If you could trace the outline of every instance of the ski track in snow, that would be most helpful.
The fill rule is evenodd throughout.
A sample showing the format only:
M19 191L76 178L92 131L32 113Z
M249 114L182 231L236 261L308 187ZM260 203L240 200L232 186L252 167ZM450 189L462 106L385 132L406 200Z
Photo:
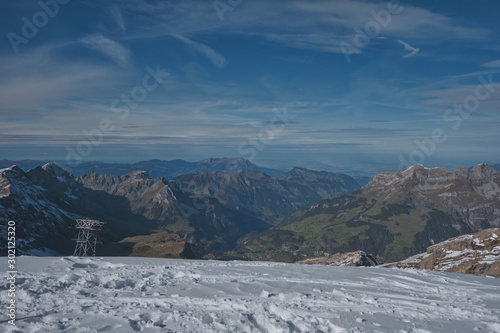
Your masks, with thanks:
M469 275L402 269L366 268L317 266L263 262L177 260L146 258L134 258L18 257L17 262L17 314L16 327L7 323L6 310L8 301L6 283L0 285L0 332L254 332L475 332L500 332L500 280ZM5 256L0 263L3 272L8 270Z

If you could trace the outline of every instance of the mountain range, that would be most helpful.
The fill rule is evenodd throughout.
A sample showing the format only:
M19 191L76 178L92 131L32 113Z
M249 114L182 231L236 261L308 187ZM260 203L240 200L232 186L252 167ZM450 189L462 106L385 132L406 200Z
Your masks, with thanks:
M213 197L224 203L232 209L247 212L268 223L275 225L291 213L320 200L344 195L360 188L359 184L351 177L343 174L314 171L297 167L282 175L274 178L265 175L261 172L247 170L237 173L216 171L207 173L203 172L176 177L174 181L185 191L195 198Z
M74 245L72 241L76 231L66 227L77 218L94 218L107 222L101 249L103 254L118 254L122 255L150 253L159 250L163 256L172 257L227 258L241 237L251 232L265 231L292 212L311 204L318 199L348 193L360 187L351 177L345 175L311 171L305 169L293 170L279 178L272 178L259 171L246 170L240 172L214 171L182 176L175 180L167 180L163 177L151 178L146 171L134 171L121 176L113 175L101 175L93 171L75 178L55 163L48 163L25 172L16 166L0 170L0 211L2 221L14 220L17 224L18 249L21 253L70 254ZM167 243L167 238L175 243L170 253L157 245ZM212 191L218 186L220 190ZM218 181L227 178L226 182Z
M16 166L0 170L0 211L2 223L13 219L17 224L18 250L22 253L47 255L72 253L76 230L69 228L76 218L92 218L107 222L101 236L103 243L98 250L98 255L141 255L165 257L267 260L292 262L310 258L362 250L374 255L374 260L381 262L397 261L425 251L427 247L449 238L500 225L500 174L489 165L481 164L470 169L460 168L450 172L444 168L427 168L417 165L391 173L382 171L367 185L361 188L353 178L346 175L295 168L274 178L257 170L225 171L219 170L181 175L169 180L163 177L152 178L146 171L136 170L122 175L102 174L93 171L76 177L54 162L25 171Z
M276 169L262 167L258 166L243 158L209 158L196 162L190 162L183 160L173 160L169 161L156 159L129 164L123 163L106 163L98 161L82 162L76 165L67 165L65 161L56 161L57 164L69 171L76 176L80 176L90 172L96 172L101 174L118 175L123 175L134 171L141 170L146 171L151 177L155 178L162 177L169 180L181 175L200 172L221 171L226 171L237 172L245 170L253 170L262 172L272 177L280 175L284 173L284 171ZM26 171L41 165L52 162L50 161L29 160L13 161L4 159L0 161L0 169L9 167L15 165Z
M310 257L318 257L339 252L349 252L361 249L376 256L379 261L397 261L424 251L429 246L452 237L488 228L500 226L500 174L489 165L481 164L470 169L458 168L451 172L442 167L429 169L418 164L393 173L381 172L367 185L360 190L344 196L320 201L287 217L279 225L264 232L251 234L239 241L238 251L251 259L289 261L295 261Z
M4 223L10 220L16 221L16 249L18 253L46 255L65 254L71 254L74 243L72 238L76 236L76 231L68 227L74 224L76 218L91 218L106 221L106 232L102 232L103 250L111 255L116 254L123 254L127 252L114 246L107 250L108 244L115 244L125 237L140 234L150 234L156 228L156 224L144 217L131 213L129 207L129 202L125 197L113 196L101 191L92 191L82 186L65 170L54 164L47 164L42 167L38 166L26 172L15 166L0 170L0 220Z

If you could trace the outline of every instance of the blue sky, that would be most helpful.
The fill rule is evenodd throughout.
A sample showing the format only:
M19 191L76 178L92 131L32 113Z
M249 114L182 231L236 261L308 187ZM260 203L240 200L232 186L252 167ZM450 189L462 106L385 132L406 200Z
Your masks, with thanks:
M394 170L417 161L428 166L468 166L483 162L500 163L500 30L498 1L401 1L398 5L385 1L307 0L291 1L232 0L210 1L68 1L42 0L43 6L34 1L0 3L0 24L2 35L0 51L0 158L66 160L74 164L84 160L131 162L155 158L197 160L210 157L244 157L257 164L286 169L296 165L319 169L372 173L379 170ZM149 73L161 70L160 85ZM129 106L120 99L133 98ZM144 79L151 89L144 89Z

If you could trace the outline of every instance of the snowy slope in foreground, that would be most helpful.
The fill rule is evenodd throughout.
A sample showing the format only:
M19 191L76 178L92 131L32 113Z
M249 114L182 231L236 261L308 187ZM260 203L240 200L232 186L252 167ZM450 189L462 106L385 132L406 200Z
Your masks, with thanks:
M136 332L394 332L500 332L500 280L469 275L412 270L318 266L264 262L232 262L175 260L143 258L61 258L19 257L17 264L19 271L17 285L18 319L16 328L8 324L4 313L8 297L3 282L0 293L0 332L13 332L17 329L22 332ZM0 264L2 271L7 271L5 256Z

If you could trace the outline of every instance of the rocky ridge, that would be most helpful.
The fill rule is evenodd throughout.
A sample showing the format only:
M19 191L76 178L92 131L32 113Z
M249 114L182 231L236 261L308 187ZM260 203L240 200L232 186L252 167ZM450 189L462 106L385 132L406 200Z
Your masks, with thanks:
M16 222L16 250L20 253L26 253L30 250L40 254L50 254L54 253L54 246L51 250L51 244L54 238L63 238L60 243L55 243L57 250L61 244L68 243L63 235L68 235L64 226L78 216L72 212L71 207L67 204L59 204L53 200L48 190L40 186L35 185L26 173L17 166L14 166L0 170L0 220L2 224L7 225L7 221L12 220ZM2 239L7 239L6 234L7 228L3 228L0 232ZM32 223L17 223L17 221L32 221ZM0 244L6 246L6 241Z
M259 171L246 170L238 173L222 171L215 171L207 173L203 172L176 177L174 181L179 184L180 188L195 197L213 197L219 199L232 209L244 211L268 223L276 224L290 214L319 200L340 196L357 190L359 186L353 178L347 175L328 172L321 172L300 168L293 168L292 170L276 178L270 177Z
M181 213L178 208L179 202L182 202L184 195L176 183L160 178L153 179L144 171L134 171L122 176L110 175L101 175L95 172L91 172L82 176L76 178L76 181L85 187L97 191L103 191L111 195L124 197L128 199L131 212L137 214L141 215L149 219L164 221L171 218L176 214L180 215Z
M500 228L490 228L477 233L459 236L434 245L427 248L426 252L408 258L402 261L383 265L383 267L390 268L408 268L425 269L448 272L473 274L478 275L486 275L500 278Z
M388 202L395 201L398 197L403 197L417 206L424 205L430 208L445 209L463 221L472 231L487 227L487 224L500 226L500 172L495 171L492 167L486 164L481 164L470 169L458 168L453 171L447 171L444 167L436 168L426 168L421 165L416 165L394 173L380 172L362 191L363 195L381 201ZM457 225L458 230L462 227Z

